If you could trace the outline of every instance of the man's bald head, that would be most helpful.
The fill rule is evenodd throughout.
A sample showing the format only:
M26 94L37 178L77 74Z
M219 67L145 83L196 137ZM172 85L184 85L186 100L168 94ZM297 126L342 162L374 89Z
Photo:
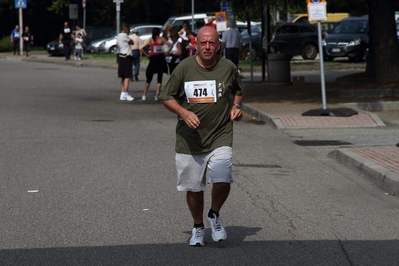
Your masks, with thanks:
M211 27L203 27L198 31L197 38L198 39L199 39L205 35L214 37L213 40L216 41L218 40L219 36L218 32L213 28Z

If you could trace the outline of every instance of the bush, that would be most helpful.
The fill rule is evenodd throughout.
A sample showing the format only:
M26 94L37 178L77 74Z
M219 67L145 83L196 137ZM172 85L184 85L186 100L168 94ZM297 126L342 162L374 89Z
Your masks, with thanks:
M3 37L0 41L0 52L6 52L13 51L13 43L10 42L10 36L5 36L7 37Z

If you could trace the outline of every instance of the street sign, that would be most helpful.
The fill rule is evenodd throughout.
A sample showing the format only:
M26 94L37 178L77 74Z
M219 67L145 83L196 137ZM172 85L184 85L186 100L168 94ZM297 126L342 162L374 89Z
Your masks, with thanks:
M221 11L225 11L227 15L227 17L233 17L234 15L232 8L230 7L228 1L226 0L224 0L220 2L220 9Z
M70 4L69 7L69 19L78 19L78 4Z
M226 17L226 12L222 11L223 12L215 12L215 20L218 22L226 21L227 20Z
M326 2L323 2L319 3L314 3L308 4L308 21L323 21L327 20L327 13Z
M27 0L15 0L15 7L16 9L20 9L23 8L23 9L27 8Z
M113 3L123 3L123 0L113 0Z
M215 12L216 28L216 30L219 32L228 30L227 29L227 18L226 13L225 11L221 11L219 12Z

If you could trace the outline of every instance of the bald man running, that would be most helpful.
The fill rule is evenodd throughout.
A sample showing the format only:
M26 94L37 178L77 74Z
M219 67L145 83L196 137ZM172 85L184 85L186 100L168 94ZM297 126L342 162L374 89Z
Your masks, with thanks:
M190 246L204 246L204 239L205 227L203 222L204 204L204 192L206 184L206 175L208 171L208 183L212 184L211 205L207 213L207 219L212 230L212 237L215 242L222 241L227 238L227 233L221 222L219 212L228 197L233 179L231 174L232 162L233 121L239 121L243 116L240 107L243 96L244 87L236 67L231 61L218 56L217 52L220 48L220 43L217 31L211 27L204 27L199 30L197 37L197 55L187 58L180 63L173 72L161 94L160 98L165 107L178 116L176 131L175 159L177 174L177 191L186 191L186 200L193 219L194 225L189 243Z

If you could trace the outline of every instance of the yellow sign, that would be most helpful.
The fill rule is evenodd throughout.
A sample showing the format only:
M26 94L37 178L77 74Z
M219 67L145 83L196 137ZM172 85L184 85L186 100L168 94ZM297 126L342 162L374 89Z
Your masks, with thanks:
M215 18L216 22L222 22L227 21L227 19L226 12L224 11L220 11L222 12L215 12Z

